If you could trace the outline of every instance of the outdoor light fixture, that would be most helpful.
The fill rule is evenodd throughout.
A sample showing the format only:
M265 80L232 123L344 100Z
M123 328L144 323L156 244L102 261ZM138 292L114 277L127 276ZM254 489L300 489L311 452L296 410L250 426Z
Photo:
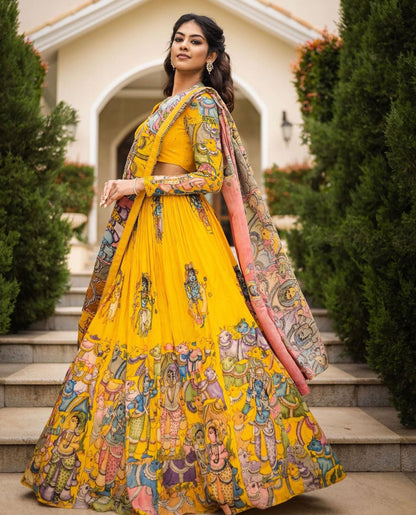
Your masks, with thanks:
M282 121L281 126L283 138L286 143L290 141L292 134L292 130L293 124L287 120L286 115L286 111L282 111Z
M73 138L75 138L77 126L75 123L70 123L65 126L68 137L72 139Z

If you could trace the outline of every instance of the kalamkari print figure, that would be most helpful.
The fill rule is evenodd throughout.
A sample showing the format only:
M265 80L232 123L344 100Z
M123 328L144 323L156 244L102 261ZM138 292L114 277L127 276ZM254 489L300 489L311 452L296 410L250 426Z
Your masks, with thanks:
M138 129L126 166L125 180L136 180L144 189L117 202L103 240L80 320L79 349L68 371L59 396L22 480L43 503L61 508L88 507L98 511L116 510L118 514L162 515L217 512L219 508L228 515L235 515L248 509L271 507L299 494L332 485L346 476L325 436L301 395L307 391L306 379L326 369L327 360L316 326L286 257L248 163L237 130L219 94L212 89L197 85L160 103ZM206 196L221 191L228 207L239 264L235 259ZM169 140L175 139L179 163L192 169L177 177L151 174L158 161L173 155Z

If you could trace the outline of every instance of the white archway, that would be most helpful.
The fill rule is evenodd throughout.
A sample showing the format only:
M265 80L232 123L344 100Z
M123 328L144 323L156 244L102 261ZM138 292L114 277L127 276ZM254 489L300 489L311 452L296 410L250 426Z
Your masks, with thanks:
M113 140L110 147L110 152L111 174L113 177L117 177L117 170L116 161L117 149L120 144L129 133L134 129L138 127L139 123L143 120L148 116L148 112L143 112L136 116L135 120L124 126L122 130L121 129Z
M143 76L160 69L163 65L163 59L158 59L135 67L113 80L101 93L97 98L90 110L89 153L89 160L95 171L95 179L97 182L99 145L98 146L99 124L99 114L108 101L120 90L131 82L138 79ZM254 89L237 75L233 75L233 79L236 85L240 88L255 107L260 115L261 125L261 141L260 148L262 169L266 168L268 160L268 146L269 134L268 113L266 105ZM89 216L88 239L91 244L97 243L97 231L98 211L96 199L94 199L93 206Z

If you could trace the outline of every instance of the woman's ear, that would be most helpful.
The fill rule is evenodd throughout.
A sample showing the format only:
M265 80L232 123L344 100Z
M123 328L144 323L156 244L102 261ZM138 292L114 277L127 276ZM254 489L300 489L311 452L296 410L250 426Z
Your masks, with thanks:
M213 52L209 53L207 57L207 61L209 61L213 63L214 63L218 55L218 53L216 52Z

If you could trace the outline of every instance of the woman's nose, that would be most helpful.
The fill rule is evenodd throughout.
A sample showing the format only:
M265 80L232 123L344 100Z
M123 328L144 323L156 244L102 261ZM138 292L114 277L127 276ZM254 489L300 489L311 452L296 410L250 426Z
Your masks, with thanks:
M184 38L181 42L180 47L182 49L186 49L188 48L188 44L186 40Z

